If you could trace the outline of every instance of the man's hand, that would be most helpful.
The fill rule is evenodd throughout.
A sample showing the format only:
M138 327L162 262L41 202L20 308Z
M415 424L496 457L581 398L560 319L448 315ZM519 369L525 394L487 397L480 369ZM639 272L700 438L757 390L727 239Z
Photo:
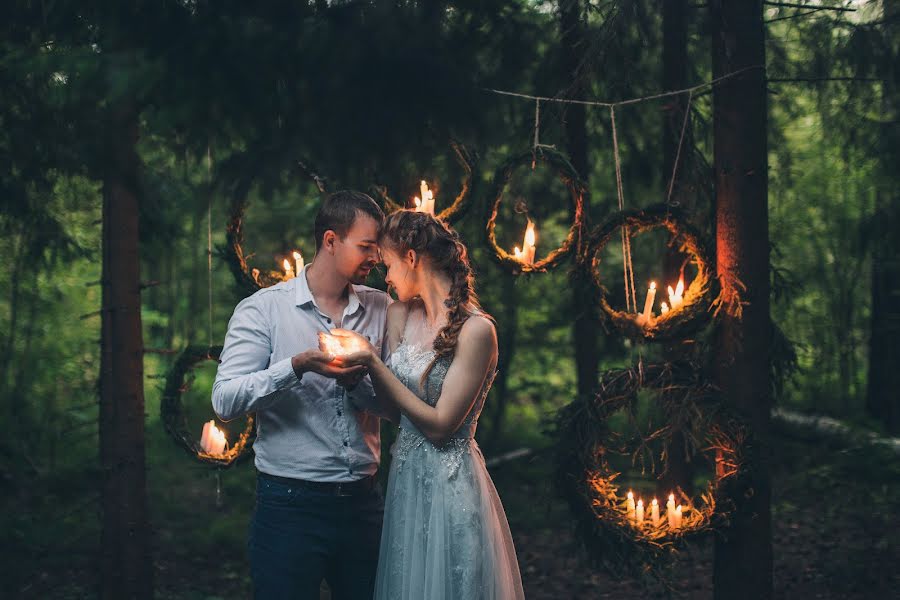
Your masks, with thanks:
M334 357L319 350L308 350L293 356L291 362L293 370L299 379L305 372L314 372L329 378L351 380L355 377L361 379L365 372L365 367L361 365L344 366L334 361Z

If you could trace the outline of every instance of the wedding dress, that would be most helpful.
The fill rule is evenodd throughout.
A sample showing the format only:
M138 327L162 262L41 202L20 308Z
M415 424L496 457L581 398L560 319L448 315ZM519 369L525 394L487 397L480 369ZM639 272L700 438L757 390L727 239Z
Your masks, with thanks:
M486 468L484 458L474 438L478 419L495 374L491 372L462 424L444 445L435 446L403 414L390 468L375 594L376 599L444 600L519 599L524 597L515 550L502 504ZM434 357L432 346L434 337L425 324L424 308L411 308L402 339L388 361L390 370L425 403L436 406L451 360L438 359L423 388L419 387L421 376Z

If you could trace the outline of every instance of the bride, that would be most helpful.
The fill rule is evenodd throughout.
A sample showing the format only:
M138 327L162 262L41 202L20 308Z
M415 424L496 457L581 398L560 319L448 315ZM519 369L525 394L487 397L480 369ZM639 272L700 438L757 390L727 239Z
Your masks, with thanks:
M353 337L369 349L338 359L347 365L365 365L380 399L400 411L400 431L393 451L376 582L376 598L428 599L433 600L516 599L524 597L516 556L505 513L474 437L477 421L496 372L497 340L492 318L481 310L473 289L473 277L466 250L455 231L426 213L403 210L388 216L380 240L387 272L386 282L395 289L399 300L388 308L386 342L391 353L386 363L357 333L335 329L332 334Z

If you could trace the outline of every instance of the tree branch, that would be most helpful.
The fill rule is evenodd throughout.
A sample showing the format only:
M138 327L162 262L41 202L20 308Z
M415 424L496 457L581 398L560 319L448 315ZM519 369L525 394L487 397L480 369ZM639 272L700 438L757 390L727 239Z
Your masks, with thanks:
M797 8L823 10L829 10L841 12L856 12L855 8L835 7L816 6L805 4L782 2L778 2L764 1L763 4L769 6L789 8Z

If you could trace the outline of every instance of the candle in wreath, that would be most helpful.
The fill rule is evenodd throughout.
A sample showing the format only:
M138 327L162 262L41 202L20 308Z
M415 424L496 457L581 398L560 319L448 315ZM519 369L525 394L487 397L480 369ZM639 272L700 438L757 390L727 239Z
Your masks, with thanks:
M514 248L514 258L524 264L533 265L535 260L535 254L536 232L534 223L529 218L523 242L523 248L520 250L518 246Z
M651 520L654 527L657 527L659 524L659 506L656 498L653 498L651 505Z
M683 511L682 509L682 505L678 505L675 510L675 528L679 530L682 526L682 515Z
M634 520L636 516L636 509L633 494L630 490L627 495L626 508L627 516L629 520Z
M668 525L670 529L675 529L675 509L674 494L670 494L668 498L667 507L667 519Z
M214 456L223 454L226 446L226 440L224 432L217 428L213 420L204 423L200 444L201 450L206 453Z
M655 281L651 281L646 298L642 316L643 323L649 323L649 322L653 315L652 310L656 294L656 285Z
M668 286L669 304L672 310L676 309L683 303L684 281L683 275L681 277L673 290L672 286Z
M434 216L435 212L434 207L434 197L433 192L429 188L426 181L422 180L420 184L420 191L421 197L414 197L415 209L416 212L424 212Z
M294 269L289 260L285 258L283 261L283 267L285 271L285 280L291 279L295 277Z
M644 507L643 500L639 499L637 504L636 511L636 521L638 525L642 525L644 521Z

